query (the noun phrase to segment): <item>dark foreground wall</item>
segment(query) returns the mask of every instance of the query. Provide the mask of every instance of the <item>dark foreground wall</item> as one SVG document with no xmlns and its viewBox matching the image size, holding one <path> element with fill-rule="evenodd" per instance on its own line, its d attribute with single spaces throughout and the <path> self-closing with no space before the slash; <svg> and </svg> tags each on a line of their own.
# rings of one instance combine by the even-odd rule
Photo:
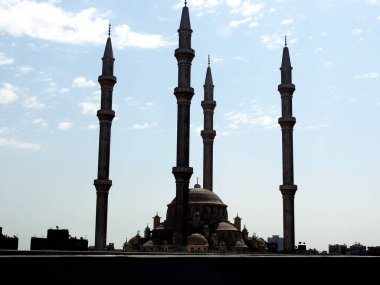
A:
<svg viewBox="0 0 380 285">
<path fill-rule="evenodd" d="M 306 284 L 322 281 L 329 285 L 331 280 L 344 281 L 360 281 L 360 284 L 367 284 L 371 280 L 379 285 L 380 257 L 332 256 L 298 256 L 276 255 L 272 256 L 264 255 L 239 255 L 235 256 L 227 255 L 152 255 L 116 254 L 72 253 L 64 254 L 55 252 L 47 254 L 42 252 L 27 255 L 4 253 L 0 253 L 0 284 L 6 284 L 3 280 L 8 280 L 7 284 L 56 284 L 187 284 L 272 284 L 272 281 L 281 282 L 288 284 L 299 281 Z"/>
</svg>

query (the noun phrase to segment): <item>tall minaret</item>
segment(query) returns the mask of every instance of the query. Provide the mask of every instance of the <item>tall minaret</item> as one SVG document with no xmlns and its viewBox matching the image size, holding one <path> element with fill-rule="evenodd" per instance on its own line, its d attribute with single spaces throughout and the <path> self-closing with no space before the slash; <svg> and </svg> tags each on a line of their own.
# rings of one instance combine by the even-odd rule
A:
<svg viewBox="0 0 380 285">
<path fill-rule="evenodd" d="M 210 55 L 208 58 L 208 64 L 205 81 L 204 88 L 204 99 L 201 103 L 204 113 L 204 130 L 201 131 L 201 135 L 203 139 L 203 146 L 204 144 L 203 153 L 203 188 L 213 191 L 213 145 L 216 132 L 213 128 L 213 120 L 214 110 L 216 106 L 216 102 L 214 100 L 214 87 L 213 83 L 211 70 L 210 65 Z"/>
<path fill-rule="evenodd" d="M 101 86 L 101 108 L 97 112 L 97 116 L 99 120 L 100 129 L 99 136 L 98 172 L 98 176 L 94 183 L 97 193 L 96 216 L 95 241 L 95 250 L 106 250 L 107 222 L 108 194 L 112 182 L 109 178 L 110 154 L 111 126 L 115 113 L 112 109 L 112 98 L 113 88 L 116 82 L 116 78 L 113 74 L 114 66 L 114 60 L 111 40 L 110 35 L 110 26 L 103 58 L 102 75 L 98 76 L 98 81 Z"/>
<path fill-rule="evenodd" d="M 283 224 L 284 246 L 284 253 L 293 253 L 295 249 L 295 237 L 294 214 L 294 197 L 297 190 L 297 185 L 294 185 L 293 147 L 293 128 L 296 122 L 296 118 L 292 116 L 292 101 L 293 93 L 295 90 L 295 86 L 292 82 L 292 69 L 290 61 L 289 51 L 287 46 L 286 37 L 285 38 L 285 47 L 283 48 L 283 52 L 281 68 L 281 84 L 278 85 L 278 90 L 281 95 L 281 103 L 282 115 L 278 120 L 282 130 L 282 152 L 283 174 L 283 184 L 279 186 L 283 197 Z"/>
<path fill-rule="evenodd" d="M 176 193 L 175 231 L 174 243 L 181 251 L 187 243 L 188 219 L 187 219 L 189 192 L 189 181 L 193 172 L 192 167 L 189 167 L 189 148 L 190 126 L 190 108 L 191 100 L 194 94 L 194 89 L 190 86 L 191 82 L 191 64 L 195 54 L 194 50 L 191 47 L 191 38 L 192 30 L 190 24 L 189 11 L 185 0 L 185 5 L 182 10 L 180 26 L 178 30 L 179 36 L 179 47 L 175 50 L 175 54 L 178 64 L 178 86 L 174 90 L 174 95 L 176 96 L 178 109 L 177 116 L 177 142 L 176 167 L 173 167 L 172 172 L 176 181 Z"/>
</svg>

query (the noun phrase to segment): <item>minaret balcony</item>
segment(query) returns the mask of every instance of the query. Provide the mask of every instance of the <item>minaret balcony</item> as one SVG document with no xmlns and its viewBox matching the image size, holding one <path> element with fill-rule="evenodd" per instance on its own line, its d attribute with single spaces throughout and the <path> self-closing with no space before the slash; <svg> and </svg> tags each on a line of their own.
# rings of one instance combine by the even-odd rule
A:
<svg viewBox="0 0 380 285">
<path fill-rule="evenodd" d="M 281 128 L 285 129 L 289 128 L 293 128 L 296 122 L 296 118 L 294 117 L 280 117 L 278 120 L 279 125 L 280 123 Z"/>
</svg>

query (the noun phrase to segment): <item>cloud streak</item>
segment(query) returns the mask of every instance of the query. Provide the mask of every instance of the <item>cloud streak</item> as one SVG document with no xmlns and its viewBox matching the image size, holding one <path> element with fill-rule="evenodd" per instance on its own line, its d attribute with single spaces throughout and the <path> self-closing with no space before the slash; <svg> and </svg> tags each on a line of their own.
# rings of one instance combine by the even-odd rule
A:
<svg viewBox="0 0 380 285">
<path fill-rule="evenodd" d="M 1 52 L 0 53 L 0 65 L 6 65 L 13 64 L 14 62 L 14 58 L 9 57 L 5 54 Z"/>
<path fill-rule="evenodd" d="M 18 96 L 16 92 L 18 92 L 18 88 L 9 83 L 2 83 L 2 87 L 0 87 L 0 105 L 6 105 L 18 99 Z"/>
<path fill-rule="evenodd" d="M 358 75 L 357 75 L 353 78 L 358 79 L 374 79 L 379 77 L 379 73 L 375 72 L 369 72 L 364 74 Z"/>
<path fill-rule="evenodd" d="M 63 10 L 57 3 L 51 1 L 39 2 L 31 0 L 2 0 L 0 4 L 0 28 L 10 35 L 18 37 L 23 36 L 54 42 L 74 44 L 104 44 L 109 22 L 107 18 L 107 14 L 101 13 L 94 7 L 87 8 L 75 13 Z M 147 48 L 157 48 L 172 44 L 161 35 L 135 32 L 128 25 L 122 24 L 114 28 L 113 35 L 114 47 L 121 49 L 126 47 Z"/>
<path fill-rule="evenodd" d="M 87 80 L 84 76 L 79 76 L 73 80 L 72 86 L 75 87 L 82 88 L 86 88 L 95 87 L 96 85 L 96 83 L 95 82 L 91 80 Z"/>
<path fill-rule="evenodd" d="M 11 138 L 0 138 L 0 147 L 11 148 L 13 149 L 24 150 L 38 151 L 41 147 L 41 145 L 27 142 L 21 142 L 15 139 Z"/>
</svg>

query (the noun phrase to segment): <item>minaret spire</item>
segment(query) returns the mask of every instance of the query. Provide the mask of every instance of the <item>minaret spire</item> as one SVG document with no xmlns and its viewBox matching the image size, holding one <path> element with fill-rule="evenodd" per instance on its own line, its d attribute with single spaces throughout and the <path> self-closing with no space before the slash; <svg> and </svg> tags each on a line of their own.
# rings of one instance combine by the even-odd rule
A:
<svg viewBox="0 0 380 285">
<path fill-rule="evenodd" d="M 176 166 L 171 169 L 176 181 L 176 196 L 175 217 L 174 242 L 178 250 L 185 250 L 187 242 L 188 228 L 188 216 L 189 182 L 193 172 L 192 167 L 189 167 L 190 113 L 190 108 L 191 100 L 194 94 L 194 90 L 191 86 L 191 64 L 195 54 L 194 50 L 191 47 L 191 38 L 192 30 L 190 25 L 189 10 L 185 3 L 182 12 L 180 26 L 178 30 L 179 38 L 179 47 L 175 50 L 175 54 L 178 64 L 178 86 L 173 90 L 177 100 L 177 143 Z"/>
<path fill-rule="evenodd" d="M 292 82 L 292 69 L 290 61 L 289 51 L 285 38 L 285 47 L 283 48 L 282 63 L 280 68 L 281 72 L 281 84 L 278 85 L 278 90 L 281 95 L 282 116 L 278 120 L 282 130 L 282 153 L 283 175 L 283 184 L 279 186 L 283 199 L 283 220 L 284 242 L 284 253 L 293 253 L 295 248 L 295 237 L 294 214 L 294 197 L 298 187 L 294 183 L 293 149 L 293 129 L 297 119 L 292 114 L 292 98 L 295 90 L 295 86 Z"/>
<path fill-rule="evenodd" d="M 201 131 L 201 135 L 203 140 L 204 149 L 203 147 L 203 188 L 213 191 L 213 145 L 216 132 L 213 128 L 213 120 L 214 110 L 216 106 L 216 102 L 214 100 L 214 96 L 213 92 L 214 88 L 210 64 L 210 56 L 208 56 L 208 64 L 205 81 L 204 88 L 204 99 L 201 103 L 204 113 L 204 130 Z"/>
<path fill-rule="evenodd" d="M 107 40 L 103 58 L 102 75 L 98 76 L 98 81 L 101 86 L 101 105 L 100 110 L 97 111 L 97 116 L 99 120 L 100 129 L 99 134 L 98 172 L 97 179 L 93 181 L 97 192 L 95 242 L 95 250 L 106 250 L 107 223 L 108 201 L 108 194 L 109 190 L 112 185 L 112 182 L 109 178 L 110 154 L 111 126 L 115 113 L 112 109 L 112 98 L 113 88 L 116 83 L 116 78 L 113 74 L 114 66 L 114 60 L 110 35 Z"/>
</svg>

